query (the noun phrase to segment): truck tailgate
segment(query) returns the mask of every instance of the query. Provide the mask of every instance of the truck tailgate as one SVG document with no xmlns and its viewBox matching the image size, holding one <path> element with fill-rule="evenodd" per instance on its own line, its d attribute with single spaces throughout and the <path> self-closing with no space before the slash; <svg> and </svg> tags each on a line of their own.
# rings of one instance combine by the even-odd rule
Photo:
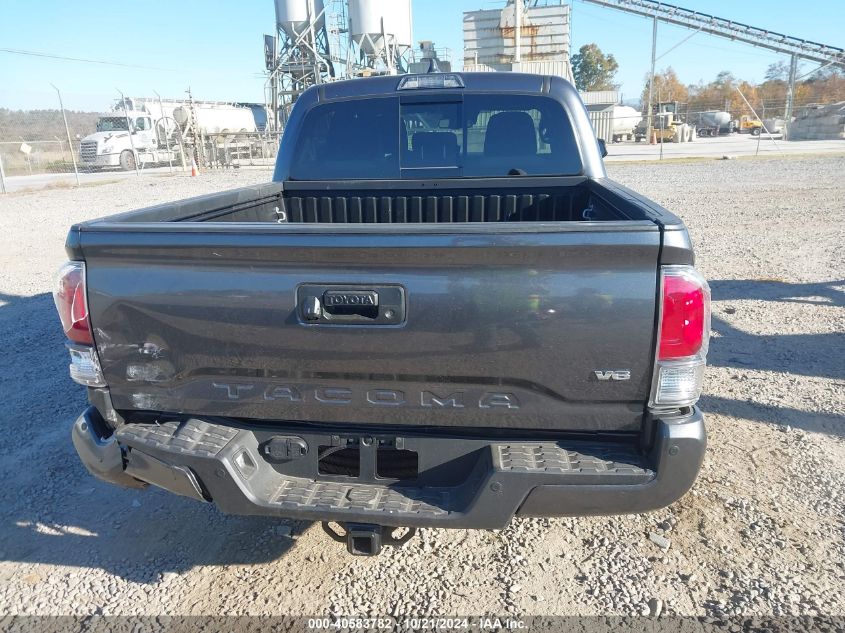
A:
<svg viewBox="0 0 845 633">
<path fill-rule="evenodd" d="M 654 344 L 656 281 L 660 247 L 660 228 L 650 221 L 582 223 L 572 226 L 516 223 L 480 226 L 329 226 L 106 223 L 82 228 L 78 238 L 87 264 L 89 309 L 101 362 L 115 408 L 280 421 L 604 431 L 638 431 L 650 386 Z M 328 288 L 400 303 L 403 312 L 388 323 L 309 322 L 303 318 L 302 298 Z"/>
</svg>

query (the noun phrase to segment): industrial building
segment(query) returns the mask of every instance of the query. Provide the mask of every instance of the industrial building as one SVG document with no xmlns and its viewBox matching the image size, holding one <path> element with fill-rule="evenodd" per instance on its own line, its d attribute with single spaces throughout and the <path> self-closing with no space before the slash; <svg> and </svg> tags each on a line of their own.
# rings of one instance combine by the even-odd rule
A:
<svg viewBox="0 0 845 633">
<path fill-rule="evenodd" d="M 464 53 L 463 69 L 469 71 L 510 71 L 554 75 L 572 80 L 569 55 L 570 47 L 570 6 L 557 0 L 534 0 L 527 2 L 520 0 L 511 0 L 503 9 L 489 9 L 465 12 L 463 19 Z"/>
</svg>

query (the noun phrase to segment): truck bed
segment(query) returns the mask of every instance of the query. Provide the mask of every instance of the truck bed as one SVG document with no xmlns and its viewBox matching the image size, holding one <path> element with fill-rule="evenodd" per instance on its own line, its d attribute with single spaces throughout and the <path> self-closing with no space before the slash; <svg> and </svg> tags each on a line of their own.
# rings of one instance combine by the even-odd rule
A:
<svg viewBox="0 0 845 633">
<path fill-rule="evenodd" d="M 398 182 L 304 182 L 268 183 L 152 207 L 108 218 L 118 222 L 224 222 L 247 223 L 369 224 L 410 224 L 498 222 L 563 222 L 660 220 L 665 211 L 657 207 L 654 215 L 645 214 L 641 198 L 636 203 L 629 195 L 636 195 L 606 178 L 603 182 L 574 176 L 570 178 L 533 178 L 507 183 L 483 180 L 460 184 L 454 181 Z"/>
</svg>

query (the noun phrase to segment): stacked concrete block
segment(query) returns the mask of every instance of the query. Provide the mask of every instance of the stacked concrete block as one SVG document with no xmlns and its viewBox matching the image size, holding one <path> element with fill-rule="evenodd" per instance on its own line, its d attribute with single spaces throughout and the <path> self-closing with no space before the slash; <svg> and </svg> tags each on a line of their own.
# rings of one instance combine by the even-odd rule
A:
<svg viewBox="0 0 845 633">
<path fill-rule="evenodd" d="M 789 140 L 822 140 L 845 139 L 845 101 L 833 104 L 823 105 L 819 104 L 808 106 L 799 111 L 798 115 L 789 128 Z"/>
</svg>

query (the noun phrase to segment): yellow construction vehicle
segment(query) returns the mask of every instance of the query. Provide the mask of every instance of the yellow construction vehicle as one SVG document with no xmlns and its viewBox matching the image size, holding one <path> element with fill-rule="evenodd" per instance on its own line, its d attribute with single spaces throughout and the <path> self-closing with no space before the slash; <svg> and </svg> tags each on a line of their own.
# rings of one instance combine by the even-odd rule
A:
<svg viewBox="0 0 845 633">
<path fill-rule="evenodd" d="M 676 101 L 670 102 L 661 102 L 654 105 L 652 123 L 654 140 L 659 143 L 668 142 L 687 142 L 694 140 L 694 126 L 685 124 L 685 116 L 680 113 L 687 109 L 687 104 L 683 104 Z M 647 135 L 647 118 L 643 120 L 635 129 L 635 138 L 638 142 L 642 139 L 648 140 Z"/>
<path fill-rule="evenodd" d="M 738 133 L 747 133 L 753 136 L 759 136 L 763 129 L 763 122 L 756 118 L 748 115 L 742 115 L 739 120 L 735 121 L 734 130 Z"/>
</svg>

